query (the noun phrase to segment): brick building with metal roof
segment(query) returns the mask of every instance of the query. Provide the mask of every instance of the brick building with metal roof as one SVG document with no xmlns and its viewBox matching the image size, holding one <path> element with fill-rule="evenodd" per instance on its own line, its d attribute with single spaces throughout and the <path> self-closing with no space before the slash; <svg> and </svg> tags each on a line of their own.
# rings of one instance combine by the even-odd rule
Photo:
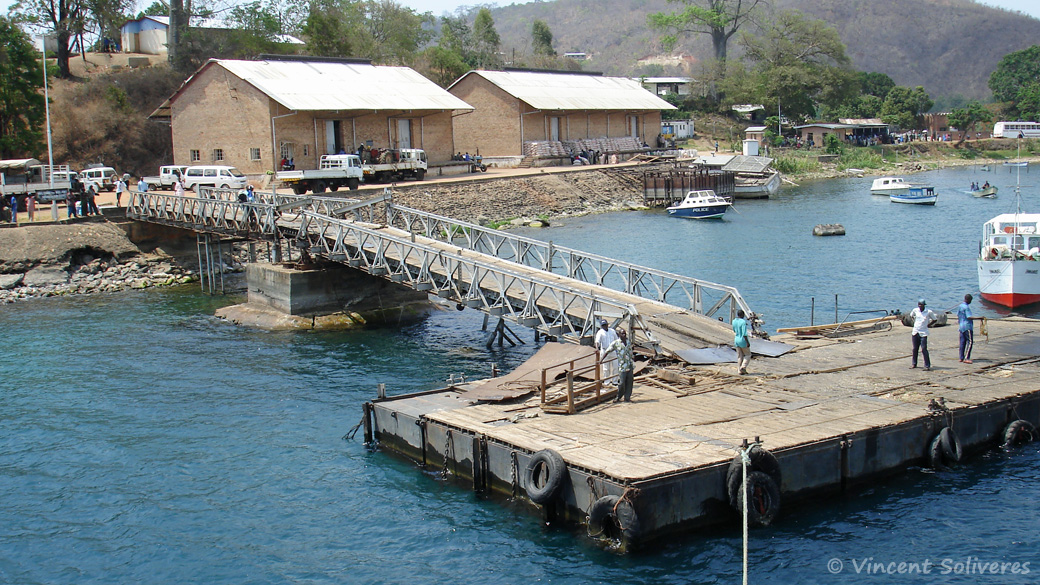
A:
<svg viewBox="0 0 1040 585">
<path fill-rule="evenodd" d="M 456 150 L 496 157 L 523 156 L 536 143 L 568 143 L 604 145 L 600 150 L 606 151 L 641 148 L 643 144 L 655 144 L 661 131 L 661 110 L 676 109 L 631 79 L 581 72 L 523 70 L 471 71 L 454 82 L 447 90 L 455 96 L 474 106 L 473 112 L 454 116 Z"/>
<path fill-rule="evenodd" d="M 368 61 L 303 57 L 265 56 L 255 61 L 212 59 L 204 65 L 150 116 L 154 119 L 167 119 L 171 125 L 174 164 L 223 164 L 235 166 L 248 175 L 279 169 L 281 159 L 292 159 L 297 168 L 316 168 L 320 155 L 356 151 L 359 145 L 377 148 L 423 148 L 431 162 L 450 160 L 453 148 L 452 114 L 474 108 L 408 67 L 373 66 Z"/>
</svg>

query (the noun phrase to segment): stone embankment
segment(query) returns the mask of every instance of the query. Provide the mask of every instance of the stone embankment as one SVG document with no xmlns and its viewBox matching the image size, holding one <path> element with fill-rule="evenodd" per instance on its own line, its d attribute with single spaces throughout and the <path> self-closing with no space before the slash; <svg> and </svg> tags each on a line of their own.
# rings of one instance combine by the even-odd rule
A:
<svg viewBox="0 0 1040 585">
<path fill-rule="evenodd" d="M 18 227 L 4 226 L 0 231 L 0 304 L 38 297 L 97 293 L 187 283 L 199 280 L 195 249 L 177 254 L 158 248 L 144 250 L 131 240 L 117 222 L 102 219 L 63 224 L 38 224 Z M 394 200 L 403 205 L 484 225 L 519 224 L 538 220 L 549 221 L 556 218 L 642 207 L 642 173 L 647 167 L 601 168 L 559 173 L 544 173 L 460 183 L 410 182 L 397 184 Z M 244 271 L 245 251 L 237 248 L 224 273 L 235 273 Z"/>
<path fill-rule="evenodd" d="M 189 283 L 198 280 L 197 262 L 191 257 L 173 257 L 159 249 L 147 253 L 133 243 L 115 222 L 93 220 L 79 223 L 34 225 L 0 228 L 0 304 L 41 297 L 99 293 Z M 228 272 L 241 272 L 243 268 L 241 261 L 235 260 L 224 269 Z"/>
</svg>

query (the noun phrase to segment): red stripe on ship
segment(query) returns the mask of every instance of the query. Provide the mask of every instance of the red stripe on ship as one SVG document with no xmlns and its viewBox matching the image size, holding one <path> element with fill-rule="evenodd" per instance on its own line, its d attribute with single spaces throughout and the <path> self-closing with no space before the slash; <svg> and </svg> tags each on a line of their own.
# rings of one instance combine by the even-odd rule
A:
<svg viewBox="0 0 1040 585">
<path fill-rule="evenodd" d="M 1022 306 L 1040 302 L 1040 294 L 1008 293 L 980 293 L 985 300 L 1010 308 L 1016 308 Z"/>
</svg>

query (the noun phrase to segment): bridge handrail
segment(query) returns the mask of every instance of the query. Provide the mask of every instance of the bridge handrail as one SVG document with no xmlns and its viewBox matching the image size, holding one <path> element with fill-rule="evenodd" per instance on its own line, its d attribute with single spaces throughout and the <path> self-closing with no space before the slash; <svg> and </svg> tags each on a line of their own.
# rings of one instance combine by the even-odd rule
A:
<svg viewBox="0 0 1040 585">
<path fill-rule="evenodd" d="M 624 284 L 622 292 L 663 302 L 667 294 L 678 286 L 685 292 L 690 310 L 712 317 L 730 300 L 730 318 L 735 317 L 736 308 L 743 309 L 749 316 L 753 312 L 735 287 L 685 276 L 570 248 L 515 234 L 506 233 L 468 222 L 391 203 L 387 207 L 387 223 L 394 226 L 399 219 L 403 230 L 411 231 L 415 223 L 424 226 L 423 236 L 450 242 L 464 238 L 468 248 L 536 269 L 552 272 L 558 258 L 568 277 L 612 288 L 605 278 L 612 273 L 618 274 Z M 705 289 L 721 293 L 723 297 L 706 310 L 702 305 L 701 292 Z M 597 272 L 595 279 L 587 279 L 582 267 L 591 262 L 605 267 Z M 512 258 L 500 255 L 503 241 L 513 241 Z M 652 291 L 642 288 L 647 284 L 643 276 L 651 277 Z M 479 242 L 486 242 L 485 250 L 478 249 Z M 425 218 L 433 221 L 423 221 L 411 218 Z M 648 292 L 656 293 L 653 297 Z"/>
<path fill-rule="evenodd" d="M 301 214 L 303 221 L 299 230 L 300 236 L 307 235 L 311 255 L 324 255 L 332 260 L 345 261 L 356 260 L 359 264 L 354 266 L 372 273 L 377 264 L 382 276 L 402 283 L 407 282 L 419 291 L 425 288 L 413 286 L 422 280 L 400 266 L 391 266 L 385 258 L 385 244 L 390 243 L 402 249 L 401 257 L 409 256 L 411 251 L 419 251 L 438 258 L 449 274 L 455 273 L 458 269 L 447 267 L 467 265 L 473 275 L 484 275 L 479 279 L 483 285 L 485 276 L 490 275 L 500 279 L 499 299 L 505 299 L 510 286 L 518 285 L 523 289 L 529 304 L 543 296 L 538 290 L 567 295 L 571 299 L 560 299 L 561 314 L 558 321 L 546 322 L 542 312 L 515 308 L 510 302 L 495 302 L 481 289 L 475 295 L 472 287 L 463 292 L 454 278 L 448 277 L 449 284 L 439 289 L 429 274 L 430 293 L 447 298 L 446 292 L 455 293 L 457 302 L 495 314 L 494 309 L 501 308 L 499 315 L 507 315 L 521 322 L 530 319 L 537 319 L 538 323 L 526 322 L 527 326 L 539 328 L 548 333 L 555 335 L 586 337 L 594 332 L 597 315 L 613 312 L 625 314 L 634 320 L 639 318 L 638 311 L 633 305 L 602 297 L 555 282 L 547 281 L 474 258 L 448 253 L 441 249 L 381 230 L 369 228 L 352 221 L 328 216 L 304 210 Z M 350 258 L 345 247 L 339 245 L 345 233 L 352 232 L 360 253 L 368 242 L 376 259 L 371 265 L 361 266 L 361 258 Z M 574 320 L 566 311 L 579 299 L 585 314 L 578 329 L 555 331 L 551 329 L 564 321 Z M 330 235 L 338 242 L 330 249 L 328 245 Z M 654 339 L 643 336 L 651 344 L 655 343 Z"/>
</svg>

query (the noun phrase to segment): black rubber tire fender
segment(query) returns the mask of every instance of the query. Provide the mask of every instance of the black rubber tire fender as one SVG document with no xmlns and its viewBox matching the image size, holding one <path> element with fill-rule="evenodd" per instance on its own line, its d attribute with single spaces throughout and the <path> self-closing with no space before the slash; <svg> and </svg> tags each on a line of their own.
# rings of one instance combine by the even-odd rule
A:
<svg viewBox="0 0 1040 585">
<path fill-rule="evenodd" d="M 425 177 L 426 173 L 426 170 L 420 169 L 418 169 L 415 174 L 415 177 L 417 181 L 423 181 Z"/>
<path fill-rule="evenodd" d="M 761 471 L 753 471 L 748 474 L 746 493 L 749 501 L 748 516 L 749 525 L 756 526 L 767 526 L 775 519 L 779 512 L 781 501 L 779 486 L 771 476 Z M 739 514 L 743 514 L 744 491 L 738 489 L 736 508 Z"/>
<path fill-rule="evenodd" d="M 566 473 L 566 465 L 562 457 L 556 451 L 549 449 L 544 449 L 533 454 L 525 470 L 525 489 L 531 501 L 537 504 L 544 505 L 556 498 L 563 484 Z"/>
<path fill-rule="evenodd" d="M 753 471 L 760 471 L 771 477 L 778 487 L 782 485 L 782 476 L 780 466 L 773 454 L 757 445 L 754 445 L 749 452 L 750 466 L 748 471 L 749 475 Z M 739 453 L 731 462 L 727 471 L 726 480 L 727 494 L 731 505 L 737 507 L 739 493 L 742 480 L 742 460 Z"/>
<path fill-rule="evenodd" d="M 1019 419 L 1010 423 L 1005 427 L 1003 435 L 1003 447 L 1008 448 L 1017 447 L 1037 439 L 1037 431 L 1034 425 L 1028 421 Z"/>
<path fill-rule="evenodd" d="M 635 544 L 640 536 L 640 525 L 638 516 L 631 502 L 616 495 L 609 495 L 598 498 L 589 509 L 587 519 L 587 532 L 590 537 L 606 536 L 621 539 L 627 548 Z"/>
<path fill-rule="evenodd" d="M 358 190 L 360 181 L 358 178 L 349 178 L 347 181 L 347 185 L 349 190 Z"/>
<path fill-rule="evenodd" d="M 929 457 L 930 463 L 933 469 L 942 469 L 951 463 L 956 463 L 961 460 L 962 450 L 959 440 L 954 432 L 948 427 L 943 427 L 930 444 L 929 453 Z"/>
<path fill-rule="evenodd" d="M 320 194 L 325 192 L 327 187 L 324 181 L 318 181 L 311 186 L 311 191 L 316 194 Z"/>
<path fill-rule="evenodd" d="M 307 187 L 302 183 L 297 182 L 292 184 L 292 191 L 297 195 L 302 195 L 306 193 Z"/>
<path fill-rule="evenodd" d="M 340 183 L 335 181 L 331 181 L 333 182 L 329 182 L 328 187 L 329 191 L 334 192 L 338 191 L 340 188 Z"/>
</svg>

